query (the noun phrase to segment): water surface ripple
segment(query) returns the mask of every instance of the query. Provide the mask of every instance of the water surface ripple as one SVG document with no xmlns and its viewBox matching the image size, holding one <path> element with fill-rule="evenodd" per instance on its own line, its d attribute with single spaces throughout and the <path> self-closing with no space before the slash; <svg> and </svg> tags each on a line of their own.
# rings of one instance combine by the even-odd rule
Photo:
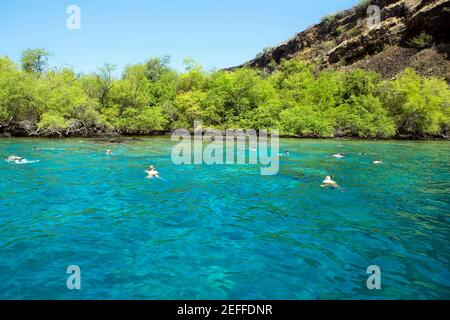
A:
<svg viewBox="0 0 450 320">
<path fill-rule="evenodd" d="M 290 150 L 290 155 L 281 157 L 280 173 L 275 176 L 260 176 L 258 166 L 244 165 L 215 166 L 173 165 L 170 158 L 171 143 L 168 138 L 156 137 L 123 144 L 105 144 L 86 139 L 0 139 L 0 157 L 16 154 L 39 163 L 16 165 L 0 160 L 0 299 L 344 299 L 450 299 L 449 251 L 450 145 L 446 142 L 378 142 L 281 139 L 280 151 Z M 66 289 L 66 267 L 72 264 L 79 265 L 82 271 L 82 290 Z M 366 270 L 369 265 L 380 265 L 382 272 L 382 290 L 368 291 Z M 320 182 L 330 173 L 345 190 L 320 189 Z M 144 170 L 150 164 L 155 164 L 164 180 L 146 180 Z M 345 152 L 344 160 L 330 157 L 335 152 Z M 384 165 L 373 165 L 372 160 L 383 158 Z M 106 156 L 105 149 L 112 147 L 114 156 Z"/>
</svg>

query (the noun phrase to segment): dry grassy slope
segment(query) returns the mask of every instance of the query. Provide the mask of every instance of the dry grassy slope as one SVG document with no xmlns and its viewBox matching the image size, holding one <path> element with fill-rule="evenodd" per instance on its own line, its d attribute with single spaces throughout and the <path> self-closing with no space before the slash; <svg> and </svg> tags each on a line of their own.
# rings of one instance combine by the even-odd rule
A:
<svg viewBox="0 0 450 320">
<path fill-rule="evenodd" d="M 385 78 L 392 78 L 409 65 L 423 75 L 445 77 L 450 83 L 450 0 L 373 0 L 371 4 L 378 4 L 381 9 L 381 23 L 377 29 L 368 30 L 366 18 L 366 6 L 353 8 L 328 17 L 321 22 L 298 34 L 290 40 L 265 51 L 256 58 L 236 68 L 246 66 L 271 70 L 284 59 L 296 59 L 315 64 L 322 69 L 332 68 L 337 69 L 362 68 L 379 71 Z M 411 47 L 408 42 L 413 37 L 424 31 L 433 36 L 434 42 L 434 47 L 421 50 Z"/>
</svg>

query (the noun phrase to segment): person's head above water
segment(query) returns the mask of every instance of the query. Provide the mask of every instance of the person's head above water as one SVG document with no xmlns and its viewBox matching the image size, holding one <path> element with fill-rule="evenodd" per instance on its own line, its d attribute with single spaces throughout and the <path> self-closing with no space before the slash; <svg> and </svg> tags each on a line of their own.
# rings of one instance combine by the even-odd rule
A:
<svg viewBox="0 0 450 320">
<path fill-rule="evenodd" d="M 154 170 L 156 168 L 152 165 L 151 164 L 149 168 L 151 169 L 149 170 Z"/>
<path fill-rule="evenodd" d="M 332 178 L 332 177 L 328 175 L 329 176 L 326 176 L 325 180 L 331 180 Z"/>
</svg>

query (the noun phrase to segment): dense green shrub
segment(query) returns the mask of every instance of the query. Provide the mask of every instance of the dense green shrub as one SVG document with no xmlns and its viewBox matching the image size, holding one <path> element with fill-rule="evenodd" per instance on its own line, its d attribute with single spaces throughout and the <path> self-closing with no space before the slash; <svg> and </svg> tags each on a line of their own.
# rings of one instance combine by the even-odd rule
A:
<svg viewBox="0 0 450 320">
<path fill-rule="evenodd" d="M 21 70 L 9 59 L 0 57 L 0 126 L 25 123 L 30 134 L 60 135 L 98 131 L 114 131 L 131 134 L 182 128 L 192 128 L 195 120 L 202 120 L 204 127 L 213 127 L 222 130 L 228 128 L 278 128 L 282 134 L 327 137 L 346 135 L 358 137 L 392 137 L 398 134 L 410 134 L 420 136 L 448 134 L 450 123 L 450 91 L 448 85 L 443 79 L 421 77 L 411 69 L 407 69 L 394 80 L 384 82 L 377 73 L 361 70 L 319 72 L 312 67 L 294 60 L 282 62 L 272 74 L 246 68 L 230 71 L 205 72 L 199 65 L 187 60 L 186 72 L 179 73 L 168 67 L 168 58 L 153 58 L 142 64 L 130 65 L 126 67 L 120 80 L 111 76 L 115 66 L 105 65 L 96 74 L 78 75 L 69 69 L 43 71 Z M 35 65 L 46 60 L 39 56 L 39 61 L 29 63 Z"/>
<path fill-rule="evenodd" d="M 425 32 L 421 32 L 420 34 L 416 36 L 411 38 L 408 43 L 413 47 L 420 49 L 422 49 L 430 47 L 433 45 L 433 37 Z"/>
</svg>

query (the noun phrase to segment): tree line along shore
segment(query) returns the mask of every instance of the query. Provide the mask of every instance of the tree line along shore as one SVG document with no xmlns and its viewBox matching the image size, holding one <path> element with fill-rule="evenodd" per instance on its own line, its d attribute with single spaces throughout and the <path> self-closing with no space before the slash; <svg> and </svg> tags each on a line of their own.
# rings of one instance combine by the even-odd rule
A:
<svg viewBox="0 0 450 320">
<path fill-rule="evenodd" d="M 281 136 L 326 138 L 341 137 L 368 139 L 401 138 L 447 138 L 450 126 L 450 91 L 448 83 L 444 79 L 423 77 L 410 68 L 406 69 L 394 79 L 383 81 L 378 73 L 359 69 L 344 71 L 322 70 L 295 60 L 285 61 L 271 74 L 257 69 L 243 68 L 231 71 L 207 71 L 188 58 L 185 62 L 185 72 L 179 72 L 169 67 L 170 57 L 151 58 L 144 63 L 126 66 L 121 77 L 113 77 L 115 65 L 105 64 L 92 74 L 78 74 L 70 68 L 48 68 L 49 53 L 44 49 L 27 49 L 18 64 L 6 57 L 0 57 L 0 136 L 39 136 L 46 137 L 135 135 L 167 133 L 180 128 L 193 129 L 194 121 L 202 121 L 204 127 L 215 128 L 222 131 L 235 128 L 246 129 L 278 129 Z"/>
</svg>

